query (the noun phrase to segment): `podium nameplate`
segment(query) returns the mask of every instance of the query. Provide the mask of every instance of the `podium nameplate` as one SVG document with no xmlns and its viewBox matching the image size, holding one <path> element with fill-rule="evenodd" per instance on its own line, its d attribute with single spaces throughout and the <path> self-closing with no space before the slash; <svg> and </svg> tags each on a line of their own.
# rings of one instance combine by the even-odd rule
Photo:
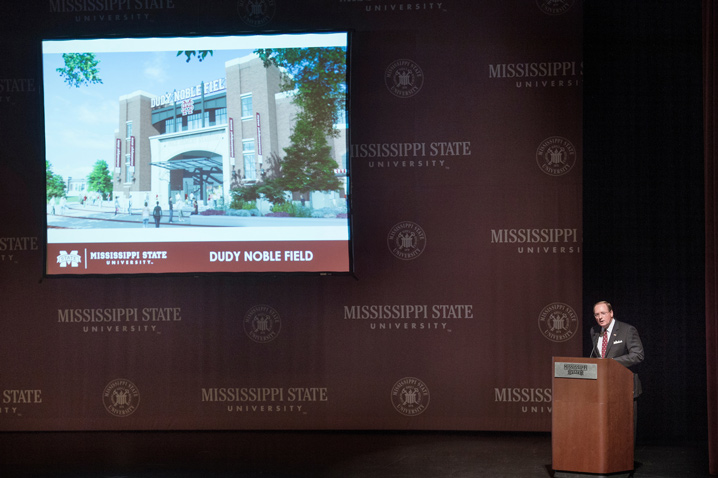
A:
<svg viewBox="0 0 718 478">
<path fill-rule="evenodd" d="M 593 363 L 555 362 L 554 378 L 567 378 L 584 379 L 597 380 L 598 376 L 598 369 L 597 364 Z"/>
</svg>

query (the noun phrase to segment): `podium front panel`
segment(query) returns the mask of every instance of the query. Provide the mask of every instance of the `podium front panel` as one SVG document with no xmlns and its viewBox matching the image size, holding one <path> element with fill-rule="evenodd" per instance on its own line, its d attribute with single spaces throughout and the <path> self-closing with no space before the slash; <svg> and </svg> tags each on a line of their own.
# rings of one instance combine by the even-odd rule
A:
<svg viewBox="0 0 718 478">
<path fill-rule="evenodd" d="M 633 469 L 633 375 L 627 368 L 610 359 L 564 358 L 554 357 L 552 431 L 552 466 L 554 470 L 570 471 L 584 473 L 614 473 Z M 591 378 L 594 372 L 596 378 Z"/>
</svg>

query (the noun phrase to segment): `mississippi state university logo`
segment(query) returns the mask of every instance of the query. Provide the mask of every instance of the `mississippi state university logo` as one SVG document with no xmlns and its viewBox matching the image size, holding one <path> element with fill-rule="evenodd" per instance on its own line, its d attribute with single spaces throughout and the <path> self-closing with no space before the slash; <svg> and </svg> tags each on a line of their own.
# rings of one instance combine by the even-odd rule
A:
<svg viewBox="0 0 718 478">
<path fill-rule="evenodd" d="M 395 61 L 389 65 L 385 72 L 385 82 L 387 87 L 392 94 L 401 98 L 407 98 L 416 95 L 421 89 L 423 85 L 424 77 L 422 70 L 416 63 L 411 60 L 405 59 Z"/>
<path fill-rule="evenodd" d="M 574 4 L 575 0 L 536 0 L 537 5 L 540 10 L 545 13 L 549 15 L 560 15 L 570 10 Z"/>
<path fill-rule="evenodd" d="M 259 305 L 251 308 L 245 315 L 243 322 L 244 330 L 247 336 L 252 340 L 258 343 L 265 343 L 273 341 L 279 334 L 281 327 L 281 320 L 279 315 L 276 310 L 271 307 L 263 305 Z"/>
<path fill-rule="evenodd" d="M 578 329 L 578 318 L 576 313 L 571 307 L 566 304 L 557 302 L 548 305 L 540 312 L 538 324 L 540 331 L 545 338 L 554 342 L 563 342 L 573 337 Z"/>
<path fill-rule="evenodd" d="M 418 257 L 424 251 L 426 244 L 426 235 L 423 229 L 418 225 L 409 221 L 404 221 L 393 226 L 388 235 L 387 239 L 389 249 L 393 255 L 402 260 L 412 260 Z"/>
<path fill-rule="evenodd" d="M 560 176 L 566 174 L 572 169 L 576 162 L 576 150 L 572 143 L 568 140 L 562 137 L 554 136 L 546 139 L 538 146 L 536 153 L 536 159 L 538 167 L 545 173 L 552 176 Z"/>
<path fill-rule="evenodd" d="M 239 0 L 237 8 L 240 17 L 242 21 L 251 26 L 258 27 L 267 24 L 274 16 L 276 9 L 276 5 L 275 0 Z"/>
<path fill-rule="evenodd" d="M 396 382 L 392 388 L 391 395 L 391 400 L 394 407 L 399 413 L 408 416 L 416 416 L 424 412 L 429 405 L 430 397 L 429 390 L 425 383 L 416 378 L 410 377 L 406 377 Z"/>
<path fill-rule="evenodd" d="M 77 250 L 72 250 L 69 254 L 62 249 L 57 257 L 57 262 L 62 268 L 67 267 L 68 263 L 72 267 L 78 267 L 80 262 L 81 262 L 81 258 Z"/>
<path fill-rule="evenodd" d="M 138 389 L 131 381 L 124 379 L 118 379 L 109 383 L 105 388 L 103 392 L 103 403 L 107 411 L 111 414 L 117 417 L 125 417 L 131 415 L 138 407 L 140 400 L 140 395 Z"/>
</svg>

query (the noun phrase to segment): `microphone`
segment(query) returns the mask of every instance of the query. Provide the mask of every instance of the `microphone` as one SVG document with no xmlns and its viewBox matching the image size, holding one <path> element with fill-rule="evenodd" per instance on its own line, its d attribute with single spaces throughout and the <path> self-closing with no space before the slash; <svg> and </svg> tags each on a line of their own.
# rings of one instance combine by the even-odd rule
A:
<svg viewBox="0 0 718 478">
<path fill-rule="evenodd" d="M 598 335 L 595 340 L 594 340 L 592 336 L 592 350 L 590 355 L 589 358 L 593 358 L 594 357 L 594 353 L 596 354 L 596 358 L 601 358 L 600 356 L 600 352 L 599 354 L 597 349 L 598 339 Z"/>
</svg>

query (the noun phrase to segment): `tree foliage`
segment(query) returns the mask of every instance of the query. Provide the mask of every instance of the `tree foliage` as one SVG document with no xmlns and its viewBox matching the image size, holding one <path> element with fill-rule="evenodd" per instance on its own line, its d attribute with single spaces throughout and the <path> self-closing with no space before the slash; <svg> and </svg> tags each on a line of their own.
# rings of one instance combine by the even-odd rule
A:
<svg viewBox="0 0 718 478">
<path fill-rule="evenodd" d="M 334 171 L 338 166 L 331 156 L 331 148 L 327 141 L 327 137 L 336 137 L 339 132 L 335 127 L 346 104 L 346 48 L 327 48 L 258 49 L 254 52 L 262 59 L 265 67 L 274 66 L 282 71 L 281 90 L 294 92 L 293 101 L 299 110 L 296 122 L 290 138 L 292 144 L 283 150 L 286 154 L 281 165 L 281 175 L 276 178 L 277 185 L 287 190 L 298 192 L 319 191 L 332 191 L 340 188 L 341 182 L 336 178 Z"/>
<path fill-rule="evenodd" d="M 79 88 L 80 86 L 93 84 L 102 83 L 97 66 L 100 62 L 95 57 L 95 53 L 65 53 L 61 55 L 65 64 L 64 68 L 55 69 L 69 86 Z"/>
<path fill-rule="evenodd" d="M 338 121 L 340 112 L 344 110 L 346 103 L 346 48 L 340 47 L 331 48 L 298 48 L 276 49 L 259 49 L 254 52 L 263 60 L 265 68 L 273 64 L 283 72 L 281 88 L 285 91 L 296 91 L 293 102 L 305 113 L 306 118 L 328 135 L 336 136 L 337 132 L 334 126 Z"/>
<path fill-rule="evenodd" d="M 331 156 L 331 149 L 327 142 L 326 136 L 323 131 L 315 127 L 312 123 L 300 114 L 291 136 L 291 144 L 285 150 L 286 155 L 282 164 L 282 176 L 278 181 L 286 190 L 299 192 L 318 191 L 334 191 L 340 188 L 341 184 L 334 171 L 338 166 Z"/>
<path fill-rule="evenodd" d="M 107 162 L 103 160 L 97 160 L 94 165 L 93 169 L 87 178 L 88 180 L 88 191 L 95 191 L 101 193 L 103 197 L 111 193 L 113 189 L 112 179 L 112 175 L 109 169 Z"/>
<path fill-rule="evenodd" d="M 242 209 L 244 204 L 255 201 L 260 197 L 257 184 L 251 184 L 233 188 L 230 191 L 232 198 L 230 206 L 231 209 Z"/>
<path fill-rule="evenodd" d="M 189 63 L 193 56 L 196 56 L 199 61 L 200 62 L 204 61 L 208 56 L 213 56 L 213 50 L 189 50 L 185 51 L 178 51 L 176 56 L 179 56 L 183 54 L 186 56 L 186 62 Z"/>
<path fill-rule="evenodd" d="M 52 166 L 50 162 L 46 160 L 46 199 L 49 200 L 54 197 L 64 197 L 66 185 L 62 177 L 52 171 Z"/>
<path fill-rule="evenodd" d="M 270 178 L 261 183 L 253 184 L 249 184 L 231 189 L 232 201 L 229 208 L 234 209 L 242 209 L 244 204 L 257 201 L 260 197 L 265 199 L 273 204 L 281 204 L 287 201 L 284 196 L 284 189 L 279 183 L 277 178 Z"/>
<path fill-rule="evenodd" d="M 285 190 L 279 178 L 268 178 L 258 186 L 258 192 L 268 201 L 275 205 L 286 203 Z"/>
</svg>

